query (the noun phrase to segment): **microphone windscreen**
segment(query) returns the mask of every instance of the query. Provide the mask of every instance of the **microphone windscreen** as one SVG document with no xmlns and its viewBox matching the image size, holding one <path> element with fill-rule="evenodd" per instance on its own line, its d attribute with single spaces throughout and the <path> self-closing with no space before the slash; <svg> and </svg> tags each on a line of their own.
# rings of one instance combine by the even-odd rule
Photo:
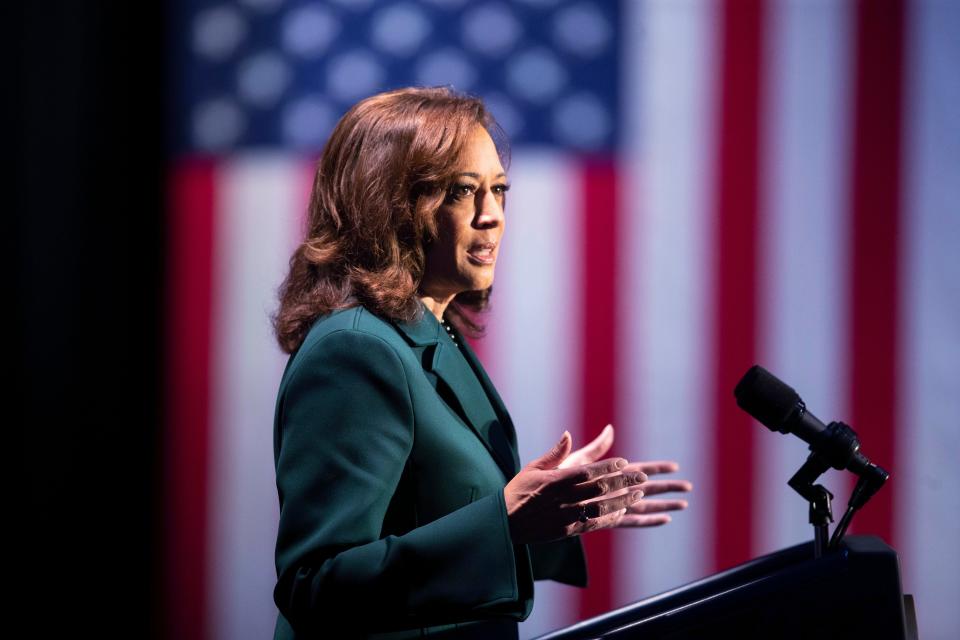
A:
<svg viewBox="0 0 960 640">
<path fill-rule="evenodd" d="M 784 431 L 783 426 L 796 407 L 802 400 L 795 390 L 759 365 L 754 365 L 746 373 L 735 387 L 734 392 L 738 406 L 771 430 Z"/>
</svg>

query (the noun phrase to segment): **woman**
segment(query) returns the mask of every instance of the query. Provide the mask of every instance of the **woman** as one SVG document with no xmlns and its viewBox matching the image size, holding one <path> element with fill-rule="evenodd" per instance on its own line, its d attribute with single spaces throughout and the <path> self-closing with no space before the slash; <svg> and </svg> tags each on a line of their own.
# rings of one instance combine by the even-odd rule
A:
<svg viewBox="0 0 960 640">
<path fill-rule="evenodd" d="M 374 96 L 358 103 L 338 123 L 320 159 L 311 198 L 307 238 L 292 257 L 275 324 L 278 340 L 291 357 L 281 382 L 275 419 L 275 458 L 281 510 L 277 547 L 277 638 L 340 637 L 346 634 L 396 638 L 445 633 L 463 637 L 516 637 L 516 623 L 531 612 L 534 579 L 548 578 L 583 586 L 587 576 L 579 535 L 600 528 L 658 523 L 638 503 L 645 487 L 660 491 L 687 488 L 681 483 L 649 483 L 641 468 L 621 458 L 600 459 L 612 443 L 612 427 L 587 447 L 574 453 L 568 432 L 552 450 L 520 470 L 513 422 L 463 335 L 477 331 L 476 314 L 486 306 L 505 222 L 504 208 L 508 184 L 492 120 L 480 101 L 442 89 L 404 89 Z M 683 507 L 679 500 L 653 506 L 655 512 Z M 650 470 L 673 470 L 672 462 Z"/>
</svg>

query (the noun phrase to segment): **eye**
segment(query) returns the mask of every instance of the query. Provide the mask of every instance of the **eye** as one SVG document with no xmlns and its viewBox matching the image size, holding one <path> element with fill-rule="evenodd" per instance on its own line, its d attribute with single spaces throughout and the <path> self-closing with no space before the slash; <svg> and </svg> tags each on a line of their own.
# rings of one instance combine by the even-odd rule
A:
<svg viewBox="0 0 960 640">
<path fill-rule="evenodd" d="M 492 191 L 495 195 L 502 196 L 510 189 L 510 184 L 501 183 L 493 186 Z"/>
<path fill-rule="evenodd" d="M 449 193 L 450 197 L 457 200 L 469 197 L 476 191 L 476 187 L 470 184 L 464 183 L 455 183 L 450 189 Z"/>
</svg>

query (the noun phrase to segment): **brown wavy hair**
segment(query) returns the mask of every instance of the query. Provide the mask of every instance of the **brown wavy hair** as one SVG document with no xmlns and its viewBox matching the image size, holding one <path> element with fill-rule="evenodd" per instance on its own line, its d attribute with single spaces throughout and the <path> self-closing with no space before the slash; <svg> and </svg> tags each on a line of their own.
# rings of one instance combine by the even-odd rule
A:
<svg viewBox="0 0 960 640">
<path fill-rule="evenodd" d="M 290 354 L 300 347 L 314 320 L 335 310 L 362 305 L 379 316 L 401 322 L 415 321 L 423 311 L 416 294 L 424 274 L 426 247 L 437 238 L 436 214 L 452 185 L 457 162 L 475 126 L 483 126 L 492 136 L 504 166 L 508 164 L 506 138 L 480 99 L 443 88 L 407 88 L 374 95 L 357 103 L 341 118 L 330 137 L 319 160 L 309 204 L 306 238 L 292 254 L 288 274 L 279 290 L 279 308 L 273 319 L 276 337 L 282 349 Z M 477 315 L 487 307 L 491 289 L 459 293 L 445 311 L 448 318 L 466 335 L 479 336 L 483 328 Z"/>
</svg>

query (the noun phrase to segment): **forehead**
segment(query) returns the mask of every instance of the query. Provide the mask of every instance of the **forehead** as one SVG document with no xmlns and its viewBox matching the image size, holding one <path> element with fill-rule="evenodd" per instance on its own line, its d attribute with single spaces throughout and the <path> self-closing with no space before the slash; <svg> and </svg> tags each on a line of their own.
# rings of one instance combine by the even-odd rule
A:
<svg viewBox="0 0 960 640">
<path fill-rule="evenodd" d="M 458 169 L 467 172 L 498 175 L 504 172 L 496 147 L 489 133 L 482 126 L 477 126 L 471 133 L 460 157 L 458 163 Z"/>
</svg>

